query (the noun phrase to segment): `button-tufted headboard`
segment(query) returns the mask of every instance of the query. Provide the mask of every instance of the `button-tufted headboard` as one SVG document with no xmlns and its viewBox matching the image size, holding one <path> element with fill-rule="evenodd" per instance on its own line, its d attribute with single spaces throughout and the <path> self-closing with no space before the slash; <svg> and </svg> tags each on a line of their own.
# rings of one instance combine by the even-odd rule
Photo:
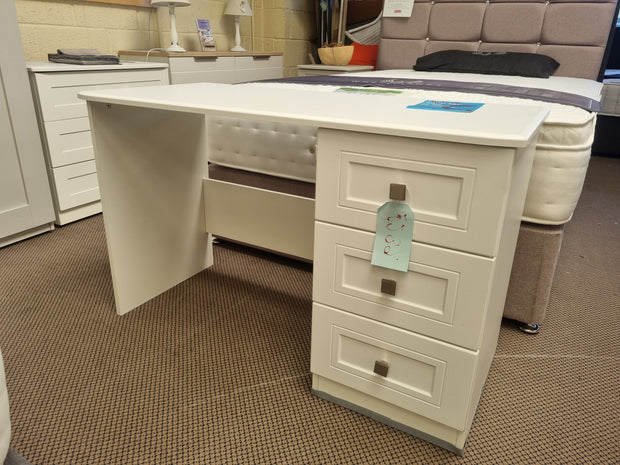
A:
<svg viewBox="0 0 620 465">
<path fill-rule="evenodd" d="M 609 36 L 617 15 L 616 0 L 416 0 L 411 18 L 383 18 L 377 65 L 377 69 L 411 68 L 419 56 L 442 50 L 453 49 L 479 51 L 508 51 L 544 54 L 550 56 L 561 64 L 554 75 L 598 79 L 604 57 Z"/>
</svg>

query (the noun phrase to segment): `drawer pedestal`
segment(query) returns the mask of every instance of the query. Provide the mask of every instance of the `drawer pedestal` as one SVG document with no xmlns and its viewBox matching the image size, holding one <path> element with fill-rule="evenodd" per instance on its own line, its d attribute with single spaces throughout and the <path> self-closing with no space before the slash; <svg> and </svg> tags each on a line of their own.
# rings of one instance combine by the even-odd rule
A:
<svg viewBox="0 0 620 465">
<path fill-rule="evenodd" d="M 534 143 L 522 148 L 501 147 L 320 129 L 318 139 L 311 366 L 313 393 L 427 440 L 462 455 L 495 350 L 534 151 Z M 404 186 L 404 200 L 415 214 L 411 255 L 406 273 L 371 264 L 378 208 L 394 195 L 394 185 Z"/>
</svg>

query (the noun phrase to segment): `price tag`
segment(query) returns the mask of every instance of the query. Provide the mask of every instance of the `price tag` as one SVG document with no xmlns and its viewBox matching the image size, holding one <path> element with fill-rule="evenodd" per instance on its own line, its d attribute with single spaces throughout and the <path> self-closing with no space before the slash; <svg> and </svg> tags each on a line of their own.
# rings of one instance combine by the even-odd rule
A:
<svg viewBox="0 0 620 465">
<path fill-rule="evenodd" d="M 403 202 L 392 201 L 388 201 L 380 207 L 377 212 L 377 217 L 376 234 L 371 262 L 373 265 L 405 272 L 408 270 L 408 265 L 411 253 L 413 234 L 414 214 L 409 205 Z"/>
</svg>

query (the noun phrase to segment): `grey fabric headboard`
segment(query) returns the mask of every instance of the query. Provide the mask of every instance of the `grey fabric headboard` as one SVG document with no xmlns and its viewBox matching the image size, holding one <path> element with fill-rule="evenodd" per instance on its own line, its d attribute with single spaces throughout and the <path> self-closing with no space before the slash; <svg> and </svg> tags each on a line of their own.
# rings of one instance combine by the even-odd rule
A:
<svg viewBox="0 0 620 465">
<path fill-rule="evenodd" d="M 546 54 L 561 63 L 554 75 L 597 79 L 604 58 L 609 35 L 617 15 L 616 0 L 434 0 L 416 0 L 411 18 L 383 18 L 376 69 L 411 69 L 418 57 L 437 51 L 450 49 L 478 51 L 508 51 Z"/>
</svg>

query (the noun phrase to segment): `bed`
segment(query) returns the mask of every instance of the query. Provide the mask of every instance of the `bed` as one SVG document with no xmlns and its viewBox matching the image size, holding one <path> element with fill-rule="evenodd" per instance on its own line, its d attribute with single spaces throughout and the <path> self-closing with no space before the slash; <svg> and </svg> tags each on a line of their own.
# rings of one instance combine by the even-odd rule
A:
<svg viewBox="0 0 620 465">
<path fill-rule="evenodd" d="M 382 98 L 399 98 L 462 101 L 503 101 L 547 106 L 551 111 L 540 132 L 503 316 L 520 322 L 522 331 L 537 334 L 544 319 L 565 224 L 570 221 L 581 192 L 589 160 L 602 87 L 601 83 L 609 38 L 617 15 L 616 0 L 442 1 L 416 0 L 411 18 L 382 18 L 376 72 L 332 76 L 322 82 L 319 76 L 279 81 L 241 84 L 255 86 L 293 86 L 312 92 L 354 91 L 366 94 L 359 104 L 380 105 Z M 314 195 L 316 127 L 275 125 L 261 121 L 219 117 L 208 119 L 209 180 L 205 184 L 216 201 L 207 208 L 209 229 L 216 236 L 312 261 L 312 221 L 309 205 Z M 417 71 L 412 66 L 425 62 L 422 57 L 435 57 L 454 50 L 477 57 L 509 55 L 549 57 L 558 65 L 550 77 L 490 74 L 477 68 L 447 72 L 443 70 Z M 261 221 L 272 216 L 272 205 L 284 206 L 293 215 L 282 221 Z M 225 221 L 229 211 L 246 212 L 247 222 Z M 373 90 L 394 88 L 384 82 L 398 82 L 398 92 L 368 92 Z M 569 100 L 554 100 L 548 94 L 560 94 Z"/>
</svg>

